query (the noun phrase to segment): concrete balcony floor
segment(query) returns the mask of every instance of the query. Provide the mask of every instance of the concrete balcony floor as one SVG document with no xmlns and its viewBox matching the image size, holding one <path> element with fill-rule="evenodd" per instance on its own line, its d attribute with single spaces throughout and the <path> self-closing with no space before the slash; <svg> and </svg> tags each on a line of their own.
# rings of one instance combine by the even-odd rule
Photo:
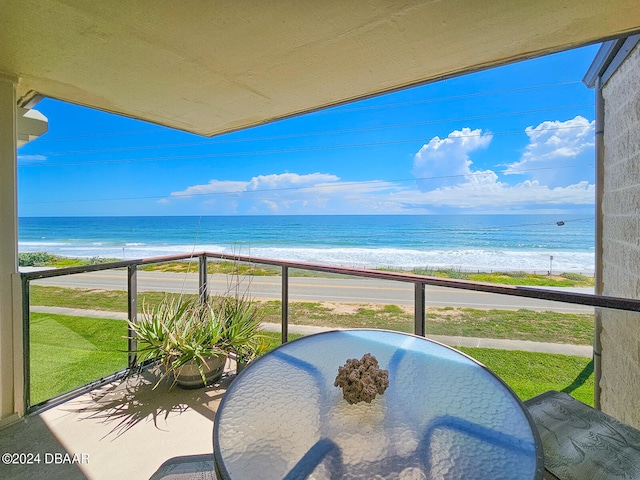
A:
<svg viewBox="0 0 640 480">
<path fill-rule="evenodd" d="M 140 375 L 112 383 L 42 412 L 28 416 L 0 430 L 0 454 L 11 453 L 40 454 L 40 462 L 29 465 L 7 465 L 0 461 L 0 479 L 95 479 L 124 480 L 149 479 L 164 462 L 177 457 L 199 455 L 202 459 L 211 460 L 213 451 L 212 436 L 215 415 L 220 401 L 235 371 L 235 365 L 230 360 L 224 375 L 217 384 L 201 389 L 185 390 L 163 383 L 153 390 L 156 379 L 152 372 L 144 372 Z M 75 453 L 78 463 L 58 463 L 74 459 Z"/>
</svg>

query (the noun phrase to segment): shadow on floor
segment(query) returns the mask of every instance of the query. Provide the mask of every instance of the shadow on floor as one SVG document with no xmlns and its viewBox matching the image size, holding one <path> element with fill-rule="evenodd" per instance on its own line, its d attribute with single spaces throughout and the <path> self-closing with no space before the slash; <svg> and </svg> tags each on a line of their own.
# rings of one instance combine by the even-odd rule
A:
<svg viewBox="0 0 640 480">
<path fill-rule="evenodd" d="M 196 411 L 213 423 L 216 413 L 217 405 L 234 376 L 227 373 L 216 383 L 205 388 L 186 390 L 173 386 L 167 381 L 153 389 L 158 377 L 151 371 L 144 371 L 138 375 L 129 378 L 120 383 L 111 384 L 91 393 L 90 398 L 68 402 L 64 410 L 79 415 L 80 419 L 90 419 L 113 427 L 103 438 L 113 435 L 117 438 L 142 421 L 147 422 L 152 419 L 154 426 L 159 429 L 158 419 L 162 418 L 166 420 L 171 414 L 180 414 L 190 409 Z"/>
<path fill-rule="evenodd" d="M 162 383 L 154 390 L 157 378 L 152 371 L 144 371 L 138 375 L 114 382 L 44 411 L 27 416 L 19 421 L 0 430 L 0 453 L 40 454 L 39 462 L 27 465 L 19 458 L 16 466 L 0 463 L 0 479 L 59 480 L 129 478 L 146 479 L 168 459 L 187 458 L 189 450 L 194 453 L 212 452 L 211 438 L 210 434 L 220 400 L 234 376 L 228 369 L 217 384 L 194 390 L 185 390 Z M 75 452 L 87 452 L 91 462 L 57 462 L 67 454 L 72 461 Z M 188 468 L 187 461 L 183 461 L 181 468 Z M 175 455 L 186 454 L 183 458 Z"/>
</svg>

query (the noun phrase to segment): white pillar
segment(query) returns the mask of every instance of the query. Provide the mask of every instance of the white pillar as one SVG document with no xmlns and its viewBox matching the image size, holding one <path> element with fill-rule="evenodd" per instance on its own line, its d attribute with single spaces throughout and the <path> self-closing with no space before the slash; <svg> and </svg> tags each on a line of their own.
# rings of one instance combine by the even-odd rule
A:
<svg viewBox="0 0 640 480">
<path fill-rule="evenodd" d="M 14 315 L 14 307 L 15 295 L 20 295 L 13 286 L 17 272 L 17 166 L 16 139 L 16 84 L 14 80 L 0 75 L 0 425 L 23 413 L 22 401 L 16 401 L 17 391 L 22 391 L 22 375 L 16 375 L 18 365 L 22 365 L 22 350 L 19 338 L 19 327 L 14 320 L 19 315 Z"/>
</svg>

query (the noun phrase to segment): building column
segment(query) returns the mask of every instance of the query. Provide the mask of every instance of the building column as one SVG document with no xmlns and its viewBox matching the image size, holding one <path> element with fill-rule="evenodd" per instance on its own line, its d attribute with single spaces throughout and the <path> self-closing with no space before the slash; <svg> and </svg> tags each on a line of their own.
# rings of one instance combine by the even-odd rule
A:
<svg viewBox="0 0 640 480">
<path fill-rule="evenodd" d="M 23 363 L 22 356 L 21 324 L 14 321 L 20 316 L 15 314 L 14 301 L 21 296 L 20 290 L 16 291 L 18 266 L 17 243 L 17 168 L 16 129 L 16 83 L 13 79 L 0 75 L 0 285 L 0 426 L 23 414 L 23 401 L 16 397 L 21 397 L 23 379 L 20 371 Z"/>
</svg>

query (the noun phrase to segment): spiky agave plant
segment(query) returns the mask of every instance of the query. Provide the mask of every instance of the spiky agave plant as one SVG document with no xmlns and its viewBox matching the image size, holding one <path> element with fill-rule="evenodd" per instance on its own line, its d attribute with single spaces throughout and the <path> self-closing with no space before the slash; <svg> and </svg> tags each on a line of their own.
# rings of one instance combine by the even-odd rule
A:
<svg viewBox="0 0 640 480">
<path fill-rule="evenodd" d="M 227 355 L 224 345 L 226 337 L 224 323 L 219 310 L 208 304 L 199 302 L 198 299 L 188 300 L 181 298 L 165 297 L 159 304 L 150 309 L 143 305 L 143 319 L 136 323 L 129 321 L 129 325 L 137 344 L 135 351 L 140 363 L 151 360 L 164 366 L 163 373 L 154 388 L 167 376 L 173 375 L 175 381 L 183 367 L 191 362 L 196 366 L 205 385 L 207 371 L 206 358 L 219 355 Z"/>
<path fill-rule="evenodd" d="M 216 309 L 219 313 L 223 327 L 221 344 L 226 351 L 235 353 L 238 360 L 247 361 L 264 352 L 268 347 L 264 336 L 260 332 L 260 325 L 262 318 L 262 314 L 255 304 L 245 295 L 220 296 L 215 300 Z"/>
</svg>

